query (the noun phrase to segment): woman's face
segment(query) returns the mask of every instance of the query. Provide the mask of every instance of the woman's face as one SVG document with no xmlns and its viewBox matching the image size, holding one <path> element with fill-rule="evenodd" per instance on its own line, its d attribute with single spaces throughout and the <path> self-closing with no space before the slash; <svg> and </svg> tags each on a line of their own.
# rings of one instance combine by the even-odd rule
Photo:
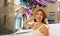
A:
<svg viewBox="0 0 60 36">
<path fill-rule="evenodd" d="M 36 21 L 40 21 L 38 22 L 42 21 L 43 17 L 43 15 L 42 11 L 38 11 L 36 14 Z"/>
</svg>

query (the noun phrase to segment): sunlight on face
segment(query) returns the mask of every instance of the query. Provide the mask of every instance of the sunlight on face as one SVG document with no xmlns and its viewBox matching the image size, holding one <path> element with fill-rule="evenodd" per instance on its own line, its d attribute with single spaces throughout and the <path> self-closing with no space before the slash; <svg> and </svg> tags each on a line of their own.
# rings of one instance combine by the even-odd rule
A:
<svg viewBox="0 0 60 36">
<path fill-rule="evenodd" d="M 43 17 L 43 15 L 42 11 L 38 11 L 36 14 L 36 20 L 38 21 L 42 21 Z"/>
</svg>

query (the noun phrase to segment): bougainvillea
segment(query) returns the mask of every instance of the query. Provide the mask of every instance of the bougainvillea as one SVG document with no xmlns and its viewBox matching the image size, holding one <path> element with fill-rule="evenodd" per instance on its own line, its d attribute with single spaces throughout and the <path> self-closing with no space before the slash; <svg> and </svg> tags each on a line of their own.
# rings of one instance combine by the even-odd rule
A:
<svg viewBox="0 0 60 36">
<path fill-rule="evenodd" d="M 41 7 L 42 6 L 43 7 L 47 7 L 47 4 L 52 3 L 53 4 L 57 2 L 57 0 L 20 0 L 21 4 L 20 2 L 20 5 L 24 6 L 24 5 L 30 8 L 31 9 L 37 7 L 37 5 Z M 29 10 L 23 15 L 27 16 L 31 14 L 32 14 L 32 10 Z"/>
</svg>

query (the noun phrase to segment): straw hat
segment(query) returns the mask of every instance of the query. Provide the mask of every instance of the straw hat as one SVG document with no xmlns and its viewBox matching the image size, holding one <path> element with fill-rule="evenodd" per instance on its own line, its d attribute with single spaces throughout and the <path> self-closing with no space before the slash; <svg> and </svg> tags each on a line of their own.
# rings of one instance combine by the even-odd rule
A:
<svg viewBox="0 0 60 36">
<path fill-rule="evenodd" d="M 33 11 L 33 16 L 36 14 L 34 13 L 38 11 L 36 10 L 42 9 L 45 13 L 48 19 L 49 15 L 49 10 L 47 8 L 41 7 L 36 7 Z"/>
</svg>

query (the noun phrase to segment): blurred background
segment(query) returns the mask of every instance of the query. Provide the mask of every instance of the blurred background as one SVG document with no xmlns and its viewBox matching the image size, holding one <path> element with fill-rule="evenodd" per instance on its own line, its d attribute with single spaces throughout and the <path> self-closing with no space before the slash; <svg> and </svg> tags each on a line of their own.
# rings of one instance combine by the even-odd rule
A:
<svg viewBox="0 0 60 36">
<path fill-rule="evenodd" d="M 12 34 L 12 35 L 14 34 L 15 35 L 17 36 L 18 33 L 18 36 L 20 35 L 20 36 L 25 36 L 25 35 L 28 36 L 29 35 L 30 36 L 30 33 L 27 32 L 31 32 L 32 29 L 30 27 L 27 27 L 27 26 L 23 25 L 23 21 L 27 20 L 29 18 L 32 16 L 33 11 L 36 7 L 42 7 L 48 10 L 49 12 L 46 12 L 47 13 L 47 16 L 50 16 L 48 17 L 48 25 L 49 25 L 51 32 L 51 36 L 60 36 L 59 33 L 60 33 L 60 0 L 0 0 L 0 35 L 6 36 L 5 35 L 7 36 Z M 27 33 L 27 34 L 23 34 L 23 33 Z M 22 33 L 23 35 L 21 35 Z M 27 35 L 27 34 L 29 34 Z"/>
</svg>

